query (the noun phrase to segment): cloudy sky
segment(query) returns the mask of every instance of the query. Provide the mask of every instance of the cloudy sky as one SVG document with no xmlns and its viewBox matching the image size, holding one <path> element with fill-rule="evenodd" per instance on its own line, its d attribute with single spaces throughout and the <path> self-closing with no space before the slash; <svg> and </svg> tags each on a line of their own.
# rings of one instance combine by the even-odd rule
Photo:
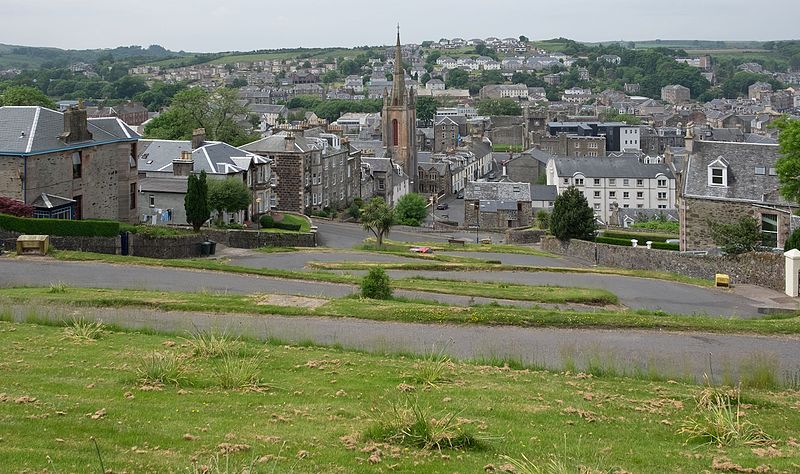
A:
<svg viewBox="0 0 800 474">
<path fill-rule="evenodd" d="M 0 43 L 75 49 L 157 44 L 173 50 L 213 52 L 294 47 L 379 45 L 392 43 L 395 24 L 401 23 L 403 42 L 419 42 L 447 37 L 527 36 L 533 39 L 545 39 L 561 36 L 581 41 L 668 39 L 765 40 L 800 38 L 800 0 L 655 0 L 417 0 L 337 0 L 223 0 L 142 0 L 125 2 L 110 0 L 0 0 Z"/>
</svg>

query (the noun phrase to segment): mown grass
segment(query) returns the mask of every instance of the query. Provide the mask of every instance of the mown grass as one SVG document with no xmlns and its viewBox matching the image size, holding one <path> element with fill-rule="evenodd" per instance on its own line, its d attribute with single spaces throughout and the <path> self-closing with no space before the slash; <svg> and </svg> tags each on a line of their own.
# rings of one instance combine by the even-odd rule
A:
<svg viewBox="0 0 800 474">
<path fill-rule="evenodd" d="M 361 244 L 354 247 L 358 250 L 385 252 L 391 252 L 398 251 L 408 255 L 410 247 L 429 247 L 437 251 L 481 252 L 512 254 L 527 255 L 558 258 L 557 256 L 530 246 L 506 244 L 482 244 L 466 243 L 463 245 L 451 244 L 447 242 L 419 242 L 411 243 L 388 240 L 384 240 L 383 247 L 378 248 L 374 238 L 368 238 Z"/>
<path fill-rule="evenodd" d="M 300 315 L 357 318 L 379 321 L 397 321 L 421 323 L 442 323 L 492 325 L 513 325 L 527 327 L 650 329 L 774 335 L 800 333 L 800 316 L 756 320 L 713 318 L 698 316 L 671 315 L 656 311 L 598 311 L 587 312 L 541 308 L 523 308 L 490 304 L 466 307 L 402 300 L 370 300 L 353 297 L 333 299 L 314 309 L 297 307 L 259 304 L 259 295 L 250 296 L 207 293 L 180 293 L 137 290 L 70 288 L 64 293 L 51 294 L 47 288 L 1 288 L 0 303 L 8 304 L 45 305 L 63 305 L 73 307 L 133 307 L 155 309 L 166 311 L 195 311 L 238 314 L 295 316 Z"/>
<path fill-rule="evenodd" d="M 452 362 L 452 382 L 405 394 L 403 383 L 416 369 L 416 360 L 401 356 L 379 356 L 333 349 L 244 341 L 246 354 L 239 357 L 246 369 L 230 379 L 232 389 L 221 386 L 219 360 L 195 356 L 172 336 L 110 331 L 93 344 L 62 341 L 60 327 L 0 322 L 2 374 L 0 378 L 1 466 L 8 472 L 100 472 L 95 440 L 105 468 L 114 472 L 206 472 L 202 466 L 221 466 L 224 472 L 341 472 L 484 472 L 489 464 L 498 468 L 510 459 L 525 459 L 536 465 L 546 465 L 554 454 L 568 453 L 569 467 L 589 466 L 602 472 L 704 472 L 722 455 L 749 469 L 768 464 L 776 472 L 796 470 L 800 450 L 794 440 L 800 421 L 800 393 L 750 390 L 748 396 L 759 403 L 741 407 L 747 420 L 770 434 L 781 456 L 764 459 L 742 442 L 720 447 L 690 441 L 677 429 L 687 420 L 696 418 L 699 387 L 675 383 L 648 382 L 622 378 L 598 379 L 582 375 L 499 368 Z M 142 384 L 138 368 L 155 353 L 168 353 L 182 365 L 176 372 L 172 364 L 152 372 L 168 383 Z M 241 389 L 240 380 L 281 387 L 275 390 Z M 394 407 L 399 410 L 396 418 L 383 416 Z M 193 383 L 176 385 L 171 380 L 187 378 Z"/>
</svg>

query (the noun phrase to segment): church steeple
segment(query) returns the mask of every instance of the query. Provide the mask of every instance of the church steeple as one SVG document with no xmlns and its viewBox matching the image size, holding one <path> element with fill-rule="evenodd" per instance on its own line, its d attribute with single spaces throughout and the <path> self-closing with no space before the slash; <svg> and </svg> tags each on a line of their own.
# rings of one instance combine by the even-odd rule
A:
<svg viewBox="0 0 800 474">
<path fill-rule="evenodd" d="M 391 97 L 392 105 L 404 105 L 405 101 L 406 91 L 404 80 L 405 75 L 403 70 L 401 45 L 400 38 L 400 28 L 398 23 L 397 30 L 397 35 L 394 65 L 392 95 Z"/>
</svg>

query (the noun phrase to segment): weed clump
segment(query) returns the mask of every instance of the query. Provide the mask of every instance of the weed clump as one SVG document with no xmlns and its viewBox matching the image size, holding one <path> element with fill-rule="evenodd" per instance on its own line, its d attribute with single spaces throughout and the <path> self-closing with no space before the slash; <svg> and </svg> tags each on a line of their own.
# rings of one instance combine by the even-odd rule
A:
<svg viewBox="0 0 800 474">
<path fill-rule="evenodd" d="M 382 268 L 373 268 L 369 270 L 369 272 L 363 279 L 361 285 L 361 291 L 362 297 L 371 299 L 386 300 L 390 299 L 392 295 L 392 290 L 389 276 L 386 273 Z"/>
<path fill-rule="evenodd" d="M 412 376 L 413 382 L 425 386 L 434 387 L 439 384 L 452 381 L 448 375 L 451 364 L 450 358 L 442 351 L 439 352 L 430 354 L 415 367 L 415 371 Z"/>
<path fill-rule="evenodd" d="M 198 332 L 193 334 L 186 340 L 192 352 L 193 356 L 197 357 L 214 358 L 228 356 L 238 353 L 242 348 L 242 342 L 231 337 L 224 333 L 218 334 L 211 332 Z"/>
<path fill-rule="evenodd" d="M 214 367 L 214 374 L 217 382 L 223 389 L 256 389 L 264 386 L 261 379 L 259 360 L 257 358 L 247 359 L 238 359 L 231 356 L 225 356 L 219 364 Z"/>
<path fill-rule="evenodd" d="M 160 385 L 170 384 L 179 385 L 187 380 L 187 372 L 183 360 L 175 354 L 170 352 L 160 352 L 154 351 L 142 360 L 137 370 L 138 379 L 142 384 L 156 385 Z"/>
<path fill-rule="evenodd" d="M 101 321 L 90 321 L 80 318 L 72 318 L 67 324 L 64 329 L 65 337 L 79 341 L 93 341 L 100 338 L 105 328 Z"/>
<path fill-rule="evenodd" d="M 739 389 L 719 389 L 708 386 L 696 398 L 697 406 L 695 415 L 684 422 L 678 432 L 680 434 L 687 434 L 689 442 L 701 442 L 702 445 L 713 444 L 720 446 L 729 446 L 741 443 L 748 445 L 763 445 L 771 442 L 772 438 L 759 427 L 750 421 L 743 419 L 740 403 L 741 394 Z"/>
</svg>

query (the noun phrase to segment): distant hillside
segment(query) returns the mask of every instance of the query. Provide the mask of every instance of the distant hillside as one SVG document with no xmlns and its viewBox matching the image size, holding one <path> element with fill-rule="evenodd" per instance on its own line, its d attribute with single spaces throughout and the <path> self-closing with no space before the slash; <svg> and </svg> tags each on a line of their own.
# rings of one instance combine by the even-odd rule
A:
<svg viewBox="0 0 800 474">
<path fill-rule="evenodd" d="M 0 69 L 12 68 L 27 69 L 35 69 L 44 65 L 55 66 L 64 66 L 79 62 L 92 63 L 97 62 L 98 59 L 112 55 L 115 60 L 142 59 L 142 62 L 171 58 L 177 58 L 189 55 L 190 53 L 170 51 L 158 45 L 152 45 L 146 48 L 139 46 L 128 46 L 109 49 L 71 50 L 55 48 L 25 46 L 0 44 Z"/>
</svg>

